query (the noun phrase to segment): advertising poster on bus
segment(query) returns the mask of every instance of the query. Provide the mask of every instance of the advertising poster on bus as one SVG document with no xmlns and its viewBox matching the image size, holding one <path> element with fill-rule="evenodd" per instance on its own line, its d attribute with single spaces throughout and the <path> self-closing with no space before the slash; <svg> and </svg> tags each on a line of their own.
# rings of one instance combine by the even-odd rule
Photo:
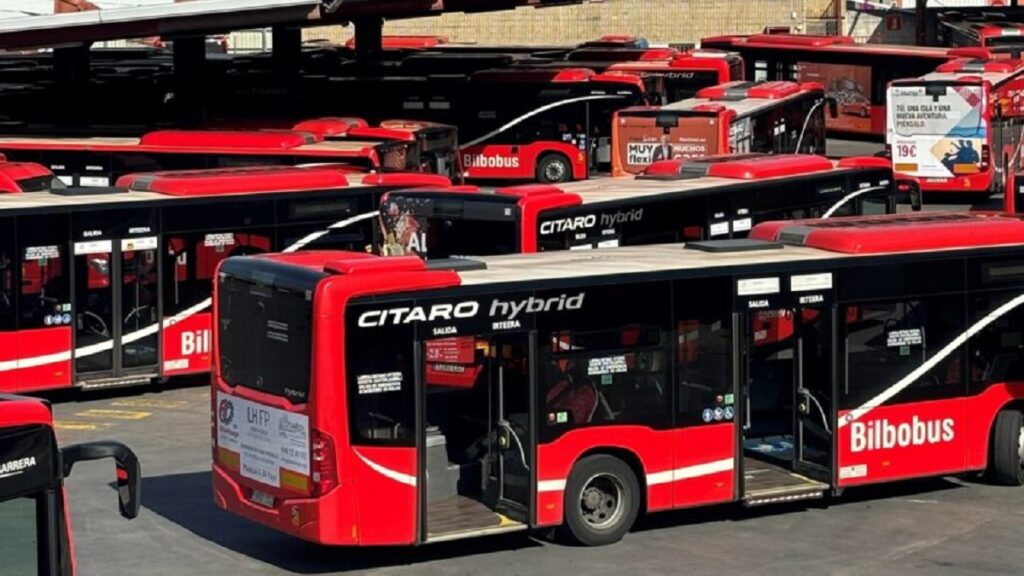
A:
<svg viewBox="0 0 1024 576">
<path fill-rule="evenodd" d="M 675 125 L 667 128 L 660 127 L 655 117 L 645 116 L 619 116 L 613 145 L 617 157 L 616 174 L 640 174 L 652 163 L 665 160 L 700 157 L 725 152 L 719 150 L 719 121 L 718 117 L 680 115 L 676 117 Z"/>
<path fill-rule="evenodd" d="M 870 99 L 871 77 L 871 67 L 865 66 L 803 62 L 798 62 L 797 66 L 798 82 L 817 82 L 824 86 L 828 97 L 834 98 L 838 103 L 838 115 L 834 118 L 827 116 L 827 127 L 832 130 L 866 133 L 871 133 L 871 104 Z"/>
<path fill-rule="evenodd" d="M 985 93 L 981 86 L 944 86 L 938 94 L 922 85 L 914 86 L 892 86 L 888 92 L 888 139 L 891 146 L 895 171 L 913 176 L 931 178 L 944 178 L 979 173 L 982 149 L 987 137 L 987 124 L 984 118 Z"/>
</svg>

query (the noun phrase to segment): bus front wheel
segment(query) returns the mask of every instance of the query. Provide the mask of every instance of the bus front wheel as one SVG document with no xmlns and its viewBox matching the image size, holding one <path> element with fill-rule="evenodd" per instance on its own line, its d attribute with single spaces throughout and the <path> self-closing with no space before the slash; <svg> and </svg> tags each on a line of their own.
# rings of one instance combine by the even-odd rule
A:
<svg viewBox="0 0 1024 576">
<path fill-rule="evenodd" d="M 571 541 L 588 546 L 606 545 L 619 541 L 631 527 L 637 516 L 641 499 L 639 484 L 631 468 L 620 459 L 605 454 L 596 454 L 584 458 L 577 462 L 569 476 L 564 497 L 565 524 L 561 528 L 562 535 Z"/>
<path fill-rule="evenodd" d="M 994 424 L 991 471 L 993 480 L 997 483 L 1002 485 L 1017 486 L 1024 485 L 1024 415 L 1018 410 L 1009 409 L 999 412 Z"/>
<path fill-rule="evenodd" d="M 572 167 L 568 159 L 562 154 L 551 153 L 542 156 L 538 162 L 536 172 L 536 177 L 539 182 L 550 184 L 562 183 L 571 181 L 573 177 L 573 172 Z"/>
</svg>

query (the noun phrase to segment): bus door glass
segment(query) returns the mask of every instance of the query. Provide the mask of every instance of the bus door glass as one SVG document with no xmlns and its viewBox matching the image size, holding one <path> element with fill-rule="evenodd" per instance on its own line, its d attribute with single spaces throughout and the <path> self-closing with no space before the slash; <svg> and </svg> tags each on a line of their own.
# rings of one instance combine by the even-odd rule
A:
<svg viewBox="0 0 1024 576">
<path fill-rule="evenodd" d="M 151 210 L 78 214 L 73 220 L 74 292 L 73 307 L 76 381 L 87 381 L 136 375 L 155 376 L 157 371 L 159 306 L 158 283 L 158 238 L 154 234 Z"/>
<path fill-rule="evenodd" d="M 534 450 L 530 409 L 533 378 L 533 335 L 522 333 L 497 337 L 463 336 L 432 339 L 424 342 L 421 369 L 425 409 L 422 420 L 424 444 L 422 448 L 426 473 L 425 489 L 421 496 L 426 502 L 426 537 L 428 541 L 454 535 L 493 530 L 514 523 L 527 523 L 529 516 L 531 492 L 530 481 Z"/>
</svg>

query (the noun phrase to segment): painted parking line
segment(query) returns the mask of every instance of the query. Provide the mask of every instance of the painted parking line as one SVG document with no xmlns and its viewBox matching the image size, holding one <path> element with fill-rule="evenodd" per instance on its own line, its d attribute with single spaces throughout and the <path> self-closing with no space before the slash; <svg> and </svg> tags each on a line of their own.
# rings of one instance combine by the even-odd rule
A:
<svg viewBox="0 0 1024 576">
<path fill-rule="evenodd" d="M 54 428 L 59 431 L 61 430 L 72 431 L 93 431 L 107 429 L 114 425 L 106 422 L 93 422 L 66 420 L 54 420 Z"/>
<path fill-rule="evenodd" d="M 109 418 L 123 420 L 140 420 L 148 417 L 153 414 L 151 412 L 103 409 L 90 409 L 75 414 L 75 416 L 84 417 Z"/>
<path fill-rule="evenodd" d="M 122 399 L 111 403 L 112 406 L 120 407 L 143 408 L 172 409 L 181 408 L 189 403 L 186 401 L 182 401 L 155 399 Z"/>
</svg>

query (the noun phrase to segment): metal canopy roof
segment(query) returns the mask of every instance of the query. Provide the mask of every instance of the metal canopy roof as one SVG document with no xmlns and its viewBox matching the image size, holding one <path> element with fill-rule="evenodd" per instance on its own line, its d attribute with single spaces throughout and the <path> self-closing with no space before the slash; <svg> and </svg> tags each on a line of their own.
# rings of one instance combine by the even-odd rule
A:
<svg viewBox="0 0 1024 576">
<path fill-rule="evenodd" d="M 546 6 L 579 3 L 583 0 L 199 0 L 173 3 L 169 0 L 167 4 L 0 19 L 0 49 L 9 49 L 52 46 L 128 38 L 219 33 L 239 29 L 264 27 L 279 24 L 307 26 L 343 23 L 353 19 L 372 17 L 389 18 L 404 18 L 439 14 L 445 12 L 480 12 L 510 9 L 520 6 Z"/>
</svg>

